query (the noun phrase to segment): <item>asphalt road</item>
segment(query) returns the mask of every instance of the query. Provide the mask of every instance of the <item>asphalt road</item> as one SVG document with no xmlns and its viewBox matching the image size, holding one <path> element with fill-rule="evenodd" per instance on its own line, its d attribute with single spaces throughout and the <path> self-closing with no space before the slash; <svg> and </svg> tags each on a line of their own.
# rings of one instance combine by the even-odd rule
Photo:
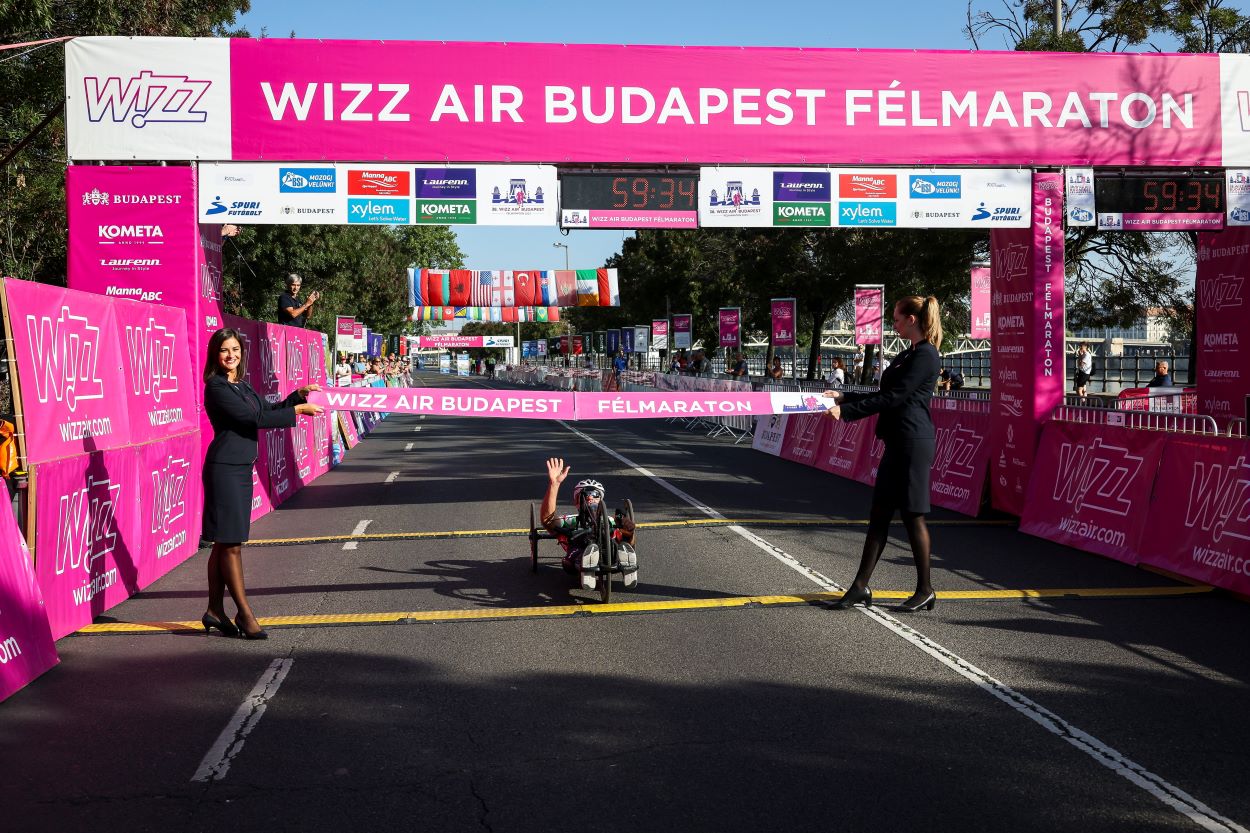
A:
<svg viewBox="0 0 1250 833">
<path fill-rule="evenodd" d="M 255 525 L 245 560 L 252 604 L 272 638 L 251 643 L 185 629 L 204 612 L 204 551 L 96 623 L 122 623 L 118 632 L 85 632 L 60 641 L 61 665 L 0 706 L 0 831 L 335 831 L 793 830 L 1084 831 L 1242 830 L 1250 822 L 1249 607 L 1239 601 L 1020 534 L 994 519 L 975 523 L 940 510 L 931 515 L 938 608 L 918 615 L 829 611 L 823 601 L 854 576 L 870 491 L 858 484 L 659 421 L 583 424 L 393 416 L 332 472 Z M 523 529 L 545 486 L 543 460 L 566 457 L 576 478 L 592 475 L 607 484 L 609 505 L 631 497 L 644 525 L 639 534 L 640 585 L 603 608 L 596 594 L 572 589 L 547 541 L 540 571 L 532 574 Z M 905 598 L 915 578 L 900 526 L 873 580 L 880 597 Z M 423 385 L 482 385 L 426 375 Z M 1023 598 L 1018 590 L 1063 590 Z"/>
</svg>

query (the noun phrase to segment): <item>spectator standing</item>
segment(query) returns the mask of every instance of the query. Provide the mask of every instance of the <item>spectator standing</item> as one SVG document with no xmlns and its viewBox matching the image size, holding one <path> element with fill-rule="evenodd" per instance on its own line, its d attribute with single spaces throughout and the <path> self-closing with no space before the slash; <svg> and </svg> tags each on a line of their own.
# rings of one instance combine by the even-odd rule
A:
<svg viewBox="0 0 1250 833">
<path fill-rule="evenodd" d="M 277 323 L 284 325 L 304 328 L 313 306 L 320 296 L 319 292 L 315 291 L 311 293 L 307 302 L 301 303 L 299 297 L 302 284 L 302 279 L 298 274 L 292 273 L 287 276 L 285 283 L 286 291 L 279 296 L 278 303 Z"/>
<path fill-rule="evenodd" d="M 339 387 L 345 387 L 350 385 L 351 381 L 352 370 L 345 354 L 339 353 L 339 359 L 334 368 L 335 385 Z"/>
<path fill-rule="evenodd" d="M 689 367 L 691 375 L 701 375 L 707 371 L 708 366 L 708 362 L 702 350 L 698 350 L 693 353 Z"/>
<path fill-rule="evenodd" d="M 735 354 L 735 360 L 733 366 L 729 372 L 729 374 L 733 379 L 741 381 L 746 381 L 748 377 L 748 368 L 747 363 L 742 353 L 739 352 Z"/>
<path fill-rule="evenodd" d="M 618 350 L 612 362 L 615 380 L 619 386 L 621 374 L 627 369 L 628 363 L 623 350 Z"/>
<path fill-rule="evenodd" d="M 1167 361 L 1163 360 L 1159 360 L 1156 364 L 1155 369 L 1155 376 L 1147 383 L 1147 387 L 1173 387 L 1174 383 L 1173 378 L 1169 371 L 1169 365 Z"/>
<path fill-rule="evenodd" d="M 1074 391 L 1079 396 L 1084 398 L 1087 394 L 1086 389 L 1093 372 L 1093 358 L 1085 341 L 1078 344 L 1076 356 L 1076 362 L 1074 384 Z"/>
<path fill-rule="evenodd" d="M 826 382 L 832 389 L 840 389 L 846 384 L 846 368 L 842 358 L 835 356 L 832 361 L 831 369 L 826 376 Z"/>
<path fill-rule="evenodd" d="M 783 379 L 784 375 L 784 370 L 779 356 L 774 356 L 773 363 L 766 373 L 767 377 L 771 380 L 776 381 Z"/>
</svg>

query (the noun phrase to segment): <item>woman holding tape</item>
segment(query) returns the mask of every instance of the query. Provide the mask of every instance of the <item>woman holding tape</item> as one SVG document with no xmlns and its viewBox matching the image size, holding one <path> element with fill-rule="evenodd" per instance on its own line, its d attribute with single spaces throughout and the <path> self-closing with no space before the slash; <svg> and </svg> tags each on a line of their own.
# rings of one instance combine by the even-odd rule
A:
<svg viewBox="0 0 1250 833">
<path fill-rule="evenodd" d="M 938 300 L 933 297 L 908 296 L 898 300 L 893 311 L 894 330 L 913 345 L 896 356 L 883 373 L 879 392 L 858 394 L 829 389 L 823 395 L 839 402 L 826 413 L 833 418 L 851 420 L 877 414 L 876 434 L 885 444 L 874 489 L 867 535 L 856 579 L 834 608 L 842 611 L 860 602 L 871 607 L 873 594 L 867 585 L 884 547 L 895 511 L 901 511 L 917 572 L 916 592 L 895 610 L 906 613 L 933 609 L 936 597 L 930 579 L 930 540 L 924 515 L 930 510 L 930 471 L 935 455 L 935 432 L 928 407 L 940 369 L 939 349 L 942 338 Z"/>
<path fill-rule="evenodd" d="M 203 474 L 204 490 L 203 539 L 214 542 L 208 561 L 209 602 L 202 623 L 207 634 L 215 627 L 227 636 L 241 636 L 248 639 L 266 639 L 268 635 L 258 624 L 246 597 L 241 553 L 242 543 L 249 538 L 252 495 L 252 470 L 258 454 L 258 429 L 293 427 L 299 415 L 320 415 L 322 407 L 305 403 L 309 392 L 321 389 L 319 385 L 306 386 L 276 405 L 265 402 L 243 378 L 246 358 L 239 332 L 226 327 L 215 332 L 209 340 L 204 375 L 206 412 L 214 431 L 214 437 L 206 452 Z M 239 612 L 232 625 L 224 611 L 224 590 L 228 588 Z"/>
</svg>

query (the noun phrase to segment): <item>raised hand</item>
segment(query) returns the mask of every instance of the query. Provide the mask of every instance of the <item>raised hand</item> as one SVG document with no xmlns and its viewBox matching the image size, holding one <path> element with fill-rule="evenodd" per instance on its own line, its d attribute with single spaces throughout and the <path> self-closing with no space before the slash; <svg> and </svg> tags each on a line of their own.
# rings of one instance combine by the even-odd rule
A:
<svg viewBox="0 0 1250 833">
<path fill-rule="evenodd" d="M 565 466 L 563 458 L 553 458 L 548 459 L 546 464 L 549 481 L 554 484 L 560 484 L 566 479 L 572 468 Z"/>
</svg>

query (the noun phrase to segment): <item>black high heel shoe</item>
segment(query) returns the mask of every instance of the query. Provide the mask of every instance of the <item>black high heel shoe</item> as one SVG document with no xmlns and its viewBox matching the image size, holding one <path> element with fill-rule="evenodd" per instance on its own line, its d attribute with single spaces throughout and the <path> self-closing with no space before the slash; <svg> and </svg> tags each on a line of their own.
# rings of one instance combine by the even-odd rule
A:
<svg viewBox="0 0 1250 833">
<path fill-rule="evenodd" d="M 224 636 L 231 637 L 235 637 L 239 635 L 239 629 L 227 619 L 221 620 L 210 614 L 206 613 L 201 619 L 201 623 L 205 629 L 206 635 L 210 634 L 212 628 L 216 628 L 221 631 Z"/>
<path fill-rule="evenodd" d="M 837 610 L 845 610 L 849 609 L 854 605 L 862 602 L 865 607 L 872 607 L 872 592 L 870 588 L 865 588 L 861 591 L 853 587 L 846 591 L 842 597 L 832 605 L 832 609 Z"/>
<path fill-rule="evenodd" d="M 894 612 L 914 613 L 922 610 L 931 611 L 934 609 L 936 601 L 936 594 L 932 591 L 922 598 L 917 598 L 914 594 L 912 598 L 893 608 Z"/>
<path fill-rule="evenodd" d="M 237 615 L 234 621 L 237 628 L 239 637 L 249 640 L 263 640 L 268 639 L 268 633 L 263 629 L 248 633 L 243 627 Z"/>
</svg>

